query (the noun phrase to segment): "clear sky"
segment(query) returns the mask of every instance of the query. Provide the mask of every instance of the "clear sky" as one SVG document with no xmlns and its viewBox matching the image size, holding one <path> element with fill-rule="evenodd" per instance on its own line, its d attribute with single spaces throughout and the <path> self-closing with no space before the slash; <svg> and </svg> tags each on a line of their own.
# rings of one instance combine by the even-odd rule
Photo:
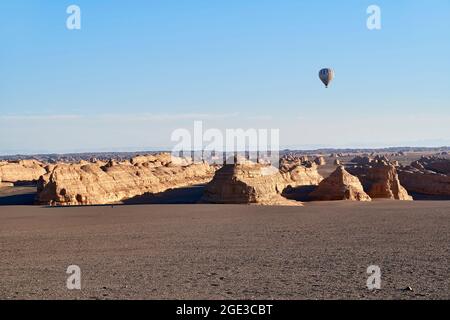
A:
<svg viewBox="0 0 450 320">
<path fill-rule="evenodd" d="M 0 1 L 0 154 L 20 153 L 158 149 L 171 147 L 170 134 L 176 128 L 192 129 L 194 120 L 203 120 L 206 128 L 280 128 L 281 147 L 301 148 L 328 147 L 434 146 L 450 144 L 450 0 L 348 0 L 344 1 L 254 0 L 149 0 L 142 1 L 86 0 L 61 1 L 49 0 Z M 66 7 L 76 3 L 81 9 L 81 30 L 68 30 Z M 367 6 L 375 4 L 381 8 L 381 30 L 367 30 Z M 322 87 L 317 74 L 321 67 L 333 67 L 336 77 L 329 90 Z"/>
</svg>

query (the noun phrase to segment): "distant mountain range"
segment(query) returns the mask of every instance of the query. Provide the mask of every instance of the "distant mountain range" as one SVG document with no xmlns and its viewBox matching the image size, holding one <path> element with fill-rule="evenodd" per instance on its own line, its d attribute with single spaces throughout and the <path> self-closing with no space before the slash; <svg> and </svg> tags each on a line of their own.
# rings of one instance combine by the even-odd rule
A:
<svg viewBox="0 0 450 320">
<path fill-rule="evenodd" d="M 163 152 L 171 152 L 167 150 L 161 150 L 157 151 L 154 150 L 150 151 L 117 152 L 96 152 L 74 153 L 69 153 L 59 154 L 55 153 L 47 154 L 34 154 L 28 155 L 21 154 L 0 156 L 0 160 L 11 160 L 34 159 L 45 162 L 74 162 L 82 160 L 86 160 L 87 161 L 95 159 L 102 160 L 107 160 L 111 159 L 120 160 L 128 159 L 135 156 L 145 154 L 153 154 Z M 321 154 L 356 153 L 387 153 L 410 152 L 429 152 L 433 153 L 444 152 L 450 152 L 450 146 L 444 146 L 440 147 L 397 147 L 375 148 L 324 148 L 307 150 L 305 149 L 284 149 L 280 151 L 281 155 L 290 153 L 299 154 Z M 190 152 L 185 152 L 185 156 L 189 156 Z"/>
</svg>

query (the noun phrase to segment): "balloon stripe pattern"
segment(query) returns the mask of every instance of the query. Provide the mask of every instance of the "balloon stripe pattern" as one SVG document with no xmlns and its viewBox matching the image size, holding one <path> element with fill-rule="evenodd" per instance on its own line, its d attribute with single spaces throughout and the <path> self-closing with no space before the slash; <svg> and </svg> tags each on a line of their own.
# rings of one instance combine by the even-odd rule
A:
<svg viewBox="0 0 450 320">
<path fill-rule="evenodd" d="M 319 76 L 320 80 L 324 83 L 325 87 L 328 88 L 328 86 L 334 78 L 334 70 L 330 68 L 324 68 L 326 69 L 321 69 L 319 72 Z"/>
</svg>

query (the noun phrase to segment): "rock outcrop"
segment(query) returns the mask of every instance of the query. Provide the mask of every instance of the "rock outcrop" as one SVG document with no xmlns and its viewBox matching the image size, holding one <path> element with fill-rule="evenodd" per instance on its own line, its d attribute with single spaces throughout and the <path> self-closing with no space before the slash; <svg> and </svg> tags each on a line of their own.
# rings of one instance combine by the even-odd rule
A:
<svg viewBox="0 0 450 320">
<path fill-rule="evenodd" d="M 114 203 L 148 193 L 159 193 L 174 188 L 204 183 L 210 181 L 214 173 L 214 168 L 206 163 L 198 163 L 186 165 L 178 165 L 185 161 L 176 157 L 172 157 L 168 154 L 162 154 L 154 156 L 141 157 L 119 162 L 111 160 L 105 164 L 101 162 L 92 163 L 64 164 L 48 165 L 48 173 L 42 176 L 38 182 L 38 192 L 36 200 L 37 204 L 58 205 L 86 205 Z"/>
<path fill-rule="evenodd" d="M 289 162 L 283 161 L 282 160 L 279 171 L 282 176 L 288 185 L 292 187 L 302 186 L 317 185 L 323 180 L 323 177 L 319 174 L 317 170 L 317 166 L 314 162 L 310 161 L 305 161 L 297 160 Z"/>
<path fill-rule="evenodd" d="M 249 161 L 245 161 L 231 165 L 226 165 L 217 171 L 213 179 L 206 187 L 202 201 L 208 203 L 249 204 L 272 205 L 301 205 L 301 203 L 296 201 L 286 199 L 282 195 L 284 189 L 288 186 L 297 186 L 302 185 L 317 184 L 323 179 L 317 172 L 316 166 L 312 165 L 308 167 L 297 164 L 290 164 L 285 162 L 281 169 L 265 164 L 255 163 Z"/>
<path fill-rule="evenodd" d="M 437 157 L 423 157 L 417 161 L 414 162 L 410 165 L 418 169 L 432 171 L 437 173 L 446 175 L 450 175 L 450 159 L 443 158 Z"/>
<path fill-rule="evenodd" d="M 326 161 L 324 157 L 322 156 L 318 156 L 320 157 L 316 157 L 314 160 L 315 163 L 320 166 L 326 165 Z"/>
<path fill-rule="evenodd" d="M 346 171 L 343 166 L 339 166 L 331 175 L 323 180 L 319 185 L 316 190 L 309 195 L 309 198 L 314 201 L 348 200 L 359 201 L 371 201 L 371 198 L 364 192 L 363 187 L 359 179 Z"/>
<path fill-rule="evenodd" d="M 367 165 L 374 161 L 374 159 L 368 156 L 355 156 L 350 162 L 360 165 Z"/>
<path fill-rule="evenodd" d="M 203 195 L 202 202 L 209 203 L 236 204 L 251 204 L 274 205 L 295 205 L 296 203 L 283 198 L 281 194 L 285 186 L 285 181 L 279 173 L 277 169 L 271 166 L 254 163 L 240 163 L 238 164 L 226 165 L 217 171 L 213 179 L 207 186 Z"/>
<path fill-rule="evenodd" d="M 190 158 L 183 158 L 174 156 L 169 153 L 161 153 L 156 155 L 142 155 L 134 157 L 130 159 L 131 164 L 135 165 L 139 165 L 143 164 L 144 165 L 156 167 L 167 166 L 187 166 L 193 163 Z"/>
<path fill-rule="evenodd" d="M 399 168 L 399 177 L 402 184 L 406 188 L 408 192 L 429 195 L 437 195 L 450 196 L 450 159 L 446 159 L 434 157 L 424 157 L 419 160 L 414 162 L 409 166 Z"/>
<path fill-rule="evenodd" d="M 0 175 L 0 188 L 11 187 L 15 184 L 7 182 L 2 182 L 1 177 Z"/>
<path fill-rule="evenodd" d="M 366 163 L 366 159 L 363 160 L 362 164 L 351 167 L 347 167 L 347 171 L 351 174 L 357 176 L 361 182 L 365 191 L 372 199 L 377 198 L 383 198 L 401 200 L 412 200 L 412 198 L 400 183 L 396 167 L 392 164 L 384 157 L 378 157 L 378 156 Z"/>
<path fill-rule="evenodd" d="M 4 162 L 0 163 L 0 180 L 4 182 L 14 183 L 23 182 L 34 182 L 38 180 L 40 176 L 46 173 L 46 171 L 43 164 L 36 160 L 20 160 L 16 161 Z"/>
</svg>

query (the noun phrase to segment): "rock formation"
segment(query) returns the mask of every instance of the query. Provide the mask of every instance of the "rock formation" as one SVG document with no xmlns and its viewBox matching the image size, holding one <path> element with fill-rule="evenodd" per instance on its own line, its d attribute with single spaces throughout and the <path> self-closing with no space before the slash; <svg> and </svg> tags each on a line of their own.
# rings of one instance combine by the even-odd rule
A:
<svg viewBox="0 0 450 320">
<path fill-rule="evenodd" d="M 174 156 L 169 153 L 162 153 L 155 155 L 142 155 L 134 157 L 130 159 L 131 164 L 136 165 L 144 164 L 146 165 L 150 165 L 154 167 L 167 166 L 186 166 L 192 164 L 192 160 L 187 158 L 183 158 Z"/>
<path fill-rule="evenodd" d="M 399 177 L 402 185 L 404 185 L 408 192 L 429 195 L 439 195 L 450 196 L 450 159 L 446 159 L 434 157 L 424 157 L 419 160 L 414 162 L 409 166 L 399 168 Z"/>
<path fill-rule="evenodd" d="M 44 166 L 41 162 L 34 160 L 20 160 L 16 161 L 4 162 L 0 163 L 0 180 L 4 182 L 14 183 L 21 182 L 34 182 L 38 180 L 40 176 L 46 173 Z"/>
<path fill-rule="evenodd" d="M 364 191 L 361 183 L 358 178 L 348 173 L 343 166 L 339 166 L 331 175 L 323 180 L 319 185 L 316 190 L 312 192 L 309 196 L 311 200 L 320 201 L 343 200 L 366 201 L 371 201 L 371 199 Z"/>
<path fill-rule="evenodd" d="M 119 162 L 112 160 L 105 164 L 101 162 L 82 164 L 62 164 L 50 165 L 46 168 L 49 172 L 41 177 L 38 182 L 38 194 L 36 200 L 37 204 L 62 205 L 85 205 L 114 203 L 147 193 L 159 193 L 168 189 L 209 182 L 214 174 L 214 168 L 204 162 L 187 165 L 178 165 L 185 160 L 165 154 L 160 154 L 155 156 L 141 157 Z"/>
<path fill-rule="evenodd" d="M 315 163 L 320 166 L 326 165 L 326 162 L 324 157 L 322 156 L 318 156 L 320 157 L 316 157 L 314 160 Z"/>
<path fill-rule="evenodd" d="M 301 161 L 301 159 L 289 162 L 285 161 L 281 162 L 279 171 L 282 176 L 289 186 L 294 187 L 299 186 L 318 185 L 324 178 L 319 174 L 317 170 L 317 166 L 314 162 L 310 161 Z"/>
<path fill-rule="evenodd" d="M 287 186 L 297 186 L 302 185 L 317 184 L 323 179 L 317 172 L 317 168 L 314 164 L 308 167 L 297 164 L 289 164 L 285 162 L 280 170 L 272 166 L 248 161 L 244 161 L 233 165 L 226 165 L 217 171 L 213 179 L 206 187 L 202 201 L 208 203 L 224 203 L 235 204 L 239 203 L 248 204 L 275 205 L 301 205 L 301 203 L 284 198 L 281 194 Z"/>
<path fill-rule="evenodd" d="M 239 164 L 226 165 L 217 171 L 213 179 L 206 187 L 202 201 L 207 203 L 246 204 L 281 205 L 296 204 L 282 197 L 281 194 L 285 186 L 285 181 L 275 168 L 270 166 L 256 163 L 237 163 Z"/>
<path fill-rule="evenodd" d="M 304 155 L 306 156 L 301 156 L 297 158 L 301 161 L 299 162 L 308 162 L 310 161 L 308 156 Z"/>
<path fill-rule="evenodd" d="M 450 159 L 443 158 L 437 157 L 423 157 L 417 161 L 413 162 L 411 165 L 412 166 L 422 170 L 423 169 L 446 175 L 450 175 Z"/>
<path fill-rule="evenodd" d="M 7 182 L 2 182 L 1 177 L 0 175 L 0 188 L 9 187 L 11 187 L 15 184 Z"/>
<path fill-rule="evenodd" d="M 366 165 L 370 164 L 373 160 L 371 157 L 367 156 L 355 156 L 350 162 L 360 165 Z"/>
<path fill-rule="evenodd" d="M 352 167 L 348 167 L 347 170 L 350 174 L 357 176 L 361 182 L 364 188 L 364 190 L 372 199 L 377 198 L 384 198 L 400 200 L 412 200 L 405 188 L 400 183 L 397 172 L 396 167 L 392 164 L 384 157 L 377 156 L 366 164 L 367 159 L 363 160 L 360 165 L 356 165 Z"/>
</svg>

